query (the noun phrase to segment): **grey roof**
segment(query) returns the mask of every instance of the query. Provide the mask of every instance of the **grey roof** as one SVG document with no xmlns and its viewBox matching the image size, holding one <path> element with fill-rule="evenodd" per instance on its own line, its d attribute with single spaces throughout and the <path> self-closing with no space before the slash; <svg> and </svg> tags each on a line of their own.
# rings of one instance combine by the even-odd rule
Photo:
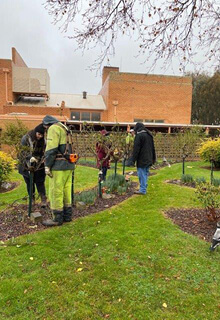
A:
<svg viewBox="0 0 220 320">
<path fill-rule="evenodd" d="M 83 96 L 80 94 L 51 94 L 50 97 L 49 101 L 47 101 L 47 106 L 56 106 L 57 104 L 61 105 L 61 101 L 65 101 L 65 106 L 69 108 L 82 109 L 91 109 L 102 110 L 106 110 L 106 106 L 104 102 L 103 97 L 100 95 L 88 95 L 87 93 L 87 98 L 83 100 Z"/>
<path fill-rule="evenodd" d="M 106 110 L 106 106 L 102 96 L 100 95 L 87 95 L 87 99 L 83 99 L 83 98 L 82 94 L 63 94 L 61 93 L 57 94 L 53 94 L 51 93 L 48 101 L 44 102 L 46 101 L 42 98 L 40 97 L 27 97 L 23 96 L 18 99 L 20 100 L 16 102 L 16 104 L 21 105 L 28 105 L 45 106 L 45 105 L 49 107 L 60 107 L 63 100 L 64 102 L 65 100 L 65 107 L 75 109 L 81 109 L 102 110 Z"/>
</svg>

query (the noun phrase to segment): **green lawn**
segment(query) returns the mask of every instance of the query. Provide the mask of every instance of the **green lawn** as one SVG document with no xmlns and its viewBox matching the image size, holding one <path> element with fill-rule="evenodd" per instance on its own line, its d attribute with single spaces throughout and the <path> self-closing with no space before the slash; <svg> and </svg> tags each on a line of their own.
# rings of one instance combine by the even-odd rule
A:
<svg viewBox="0 0 220 320">
<path fill-rule="evenodd" d="M 96 169 L 86 167 L 78 166 L 77 165 L 75 172 L 75 181 L 74 185 L 75 189 L 75 192 L 77 192 L 94 187 L 97 183 L 98 177 L 98 170 Z M 19 173 L 15 172 L 14 171 L 10 178 L 13 181 L 20 181 L 20 186 L 11 192 L 8 192 L 0 195 L 0 209 L 4 208 L 7 205 L 11 203 L 16 199 L 21 199 L 26 196 L 27 196 L 26 186 L 24 181 L 22 177 Z M 48 180 L 49 178 L 47 176 L 46 181 L 46 189 L 48 186 Z"/>
<path fill-rule="evenodd" d="M 37 319 L 94 320 L 99 319 L 136 320 L 189 320 L 220 319 L 220 291 L 219 287 L 220 277 L 220 252 L 210 253 L 206 242 L 185 233 L 163 216 L 162 211 L 169 207 L 181 207 L 200 206 L 194 199 L 194 190 L 186 187 L 181 187 L 164 183 L 168 179 L 179 178 L 181 174 L 181 164 L 176 164 L 169 168 L 160 169 L 157 175 L 150 177 L 148 196 L 134 196 L 118 206 L 94 215 L 79 219 L 71 223 L 31 235 L 18 238 L 0 247 L 0 319 L 11 319 L 22 320 Z M 186 172 L 195 176 L 203 176 L 208 179 L 210 175 L 209 171 L 198 168 L 205 163 L 199 162 L 186 163 L 194 168 L 186 168 Z M 97 171 L 94 170 L 94 185 L 97 180 Z M 216 172 L 215 177 L 220 179 L 220 173 Z M 89 171 L 88 179 L 93 171 Z M 86 170 L 83 166 L 81 173 Z M 85 182 L 85 188 L 89 187 Z"/>
</svg>

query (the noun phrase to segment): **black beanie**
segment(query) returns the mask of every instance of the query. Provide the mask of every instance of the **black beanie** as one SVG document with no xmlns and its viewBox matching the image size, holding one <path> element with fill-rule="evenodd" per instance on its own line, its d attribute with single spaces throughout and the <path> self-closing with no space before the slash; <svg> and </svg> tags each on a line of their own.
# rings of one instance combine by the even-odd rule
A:
<svg viewBox="0 0 220 320">
<path fill-rule="evenodd" d="M 41 134 L 44 134 L 45 130 L 45 129 L 42 123 L 40 124 L 34 128 L 35 134 L 37 132 Z"/>
</svg>

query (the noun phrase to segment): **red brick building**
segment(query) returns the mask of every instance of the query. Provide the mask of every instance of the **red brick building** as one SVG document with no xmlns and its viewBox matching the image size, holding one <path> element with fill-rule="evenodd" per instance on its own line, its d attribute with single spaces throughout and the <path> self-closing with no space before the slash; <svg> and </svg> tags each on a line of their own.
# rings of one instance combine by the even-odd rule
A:
<svg viewBox="0 0 220 320">
<path fill-rule="evenodd" d="M 120 72 L 119 68 L 111 67 L 103 67 L 102 87 L 98 95 L 89 95 L 85 92 L 82 94 L 56 94 L 50 93 L 50 80 L 46 69 L 34 69 L 27 66 L 15 48 L 12 48 L 12 59 L 0 59 L 0 126 L 4 126 L 4 122 L 18 118 L 22 119 L 31 128 L 40 121 L 47 114 L 55 115 L 54 116 L 77 121 L 132 122 L 138 121 L 173 124 L 177 123 L 182 124 L 190 124 L 191 118 L 192 82 L 190 77 L 183 77 L 143 74 L 129 73 Z"/>
</svg>

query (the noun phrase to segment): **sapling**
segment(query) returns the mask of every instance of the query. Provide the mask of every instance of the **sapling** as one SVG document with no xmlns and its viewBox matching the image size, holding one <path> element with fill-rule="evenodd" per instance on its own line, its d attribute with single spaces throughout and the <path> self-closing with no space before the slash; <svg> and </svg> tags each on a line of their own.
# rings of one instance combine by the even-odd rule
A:
<svg viewBox="0 0 220 320">
<path fill-rule="evenodd" d="M 196 185 L 196 194 L 198 199 L 203 205 L 206 211 L 207 217 L 210 221 L 216 221 L 217 219 L 216 207 L 217 208 L 218 208 L 220 204 L 220 197 L 219 199 L 220 188 L 213 185 L 209 183 L 201 183 Z"/>
</svg>

